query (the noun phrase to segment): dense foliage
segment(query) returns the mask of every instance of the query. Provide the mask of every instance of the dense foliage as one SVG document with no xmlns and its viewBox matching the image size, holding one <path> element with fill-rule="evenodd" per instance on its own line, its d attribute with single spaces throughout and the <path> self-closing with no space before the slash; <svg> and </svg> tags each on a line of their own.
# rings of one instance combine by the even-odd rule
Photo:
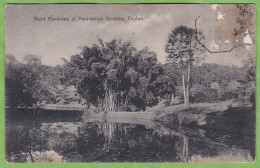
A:
<svg viewBox="0 0 260 168">
<path fill-rule="evenodd" d="M 5 78 L 6 98 L 6 107 L 32 107 L 34 108 L 39 107 L 45 104 L 50 104 L 62 102 L 62 104 L 77 100 L 79 99 L 77 95 L 72 95 L 67 92 L 69 92 L 66 85 L 61 85 L 60 81 L 63 73 L 63 66 L 58 66 L 52 67 L 50 66 L 42 65 L 39 57 L 33 55 L 29 55 L 25 57 L 23 63 L 18 62 L 13 55 L 7 55 L 6 58 Z"/>
<path fill-rule="evenodd" d="M 91 47 L 84 47 L 80 55 L 75 55 L 62 66 L 51 67 L 51 66 L 42 65 L 40 59 L 35 56 L 26 56 L 24 63 L 20 63 L 12 56 L 6 56 L 6 106 L 11 107 L 37 107 L 43 104 L 65 104 L 73 102 L 86 105 L 94 105 L 104 110 L 111 111 L 133 111 L 144 110 L 148 107 L 157 106 L 161 100 L 167 105 L 174 104 L 178 104 L 184 101 L 183 94 L 181 73 L 182 75 L 181 65 L 174 63 L 170 63 L 162 64 L 157 62 L 155 53 L 146 48 L 139 51 L 129 43 L 124 43 L 114 40 L 101 46 L 95 45 Z M 189 98 L 191 103 L 210 102 L 215 102 L 233 99 L 243 102 L 249 101 L 255 104 L 255 60 L 251 56 L 242 67 L 213 64 L 204 63 L 200 65 L 195 64 L 191 67 L 190 92 Z"/>
<path fill-rule="evenodd" d="M 164 74 L 164 70 L 162 65 L 157 63 L 157 57 L 155 53 L 146 48 L 139 51 L 129 42 L 123 43 L 117 40 L 113 40 L 110 42 L 104 43 L 99 39 L 99 45 L 95 44 L 91 47 L 85 46 L 80 54 L 72 56 L 70 60 L 66 61 L 65 70 L 66 77 L 64 81 L 69 84 L 73 85 L 77 88 L 77 92 L 86 100 L 88 104 L 92 104 L 101 108 L 107 111 L 131 111 L 144 110 L 148 106 L 153 106 L 157 104 L 160 96 L 174 92 L 175 85 L 175 79 Z"/>
</svg>

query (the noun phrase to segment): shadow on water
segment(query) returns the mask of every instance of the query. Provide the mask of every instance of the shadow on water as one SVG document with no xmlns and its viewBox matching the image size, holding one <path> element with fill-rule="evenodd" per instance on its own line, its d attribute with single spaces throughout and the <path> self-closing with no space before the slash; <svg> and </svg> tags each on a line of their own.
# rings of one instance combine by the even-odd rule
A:
<svg viewBox="0 0 260 168">
<path fill-rule="evenodd" d="M 106 119 L 94 118 L 82 121 L 74 115 L 54 117 L 44 116 L 31 116 L 31 118 L 26 117 L 23 119 L 13 118 L 9 116 L 6 120 L 6 160 L 9 162 L 248 162 L 253 161 L 252 152 L 250 154 L 250 149 L 241 148 L 241 145 L 232 145 L 228 142 L 235 139 L 231 136 L 227 136 L 225 132 L 214 134 L 211 129 L 186 127 L 167 123 L 163 123 L 145 120 L 141 121 L 128 119 L 117 121 L 114 119 Z M 51 122 L 47 118 L 52 118 Z"/>
</svg>

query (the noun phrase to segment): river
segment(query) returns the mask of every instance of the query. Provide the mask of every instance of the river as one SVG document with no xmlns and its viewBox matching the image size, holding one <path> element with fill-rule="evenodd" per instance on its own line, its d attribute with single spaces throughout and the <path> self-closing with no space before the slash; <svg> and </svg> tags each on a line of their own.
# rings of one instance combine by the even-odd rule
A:
<svg viewBox="0 0 260 168">
<path fill-rule="evenodd" d="M 248 131 L 248 127 L 242 124 L 234 126 L 222 126 L 226 128 L 222 128 L 182 126 L 171 123 L 158 122 L 154 121 L 146 121 L 137 123 L 126 122 L 122 121 L 118 122 L 114 121 L 82 120 L 80 113 L 74 115 L 67 113 L 61 115 L 51 112 L 45 115 L 28 113 L 27 115 L 12 115 L 7 115 L 6 120 L 6 160 L 9 162 L 249 162 L 253 161 L 255 156 L 254 145 L 254 135 L 249 136 Z"/>
</svg>

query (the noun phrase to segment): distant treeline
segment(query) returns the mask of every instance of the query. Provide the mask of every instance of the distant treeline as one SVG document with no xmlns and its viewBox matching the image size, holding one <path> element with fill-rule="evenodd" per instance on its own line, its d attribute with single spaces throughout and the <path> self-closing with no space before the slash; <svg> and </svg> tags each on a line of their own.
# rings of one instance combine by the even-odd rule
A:
<svg viewBox="0 0 260 168">
<path fill-rule="evenodd" d="M 75 103 L 87 105 L 93 105 L 107 111 L 133 111 L 144 110 L 148 107 L 156 106 L 162 102 L 166 105 L 184 103 L 183 84 L 182 74 L 184 69 L 180 64 L 170 61 L 165 64 L 158 63 L 156 54 L 148 49 L 138 50 L 129 42 L 123 43 L 119 40 L 115 40 L 105 43 L 99 40 L 99 44 L 82 48 L 81 54 L 73 55 L 68 61 L 64 59 L 64 65 L 55 67 L 42 65 L 40 60 L 37 56 L 31 55 L 25 57 L 23 63 L 17 61 L 14 56 L 6 55 L 6 106 L 11 107 L 38 107 L 46 103 L 55 104 L 64 104 Z M 242 67 L 232 66 L 226 66 L 215 64 L 195 64 L 190 68 L 189 103 L 208 102 L 215 102 L 232 99 L 255 102 L 255 66 L 249 58 Z"/>
</svg>

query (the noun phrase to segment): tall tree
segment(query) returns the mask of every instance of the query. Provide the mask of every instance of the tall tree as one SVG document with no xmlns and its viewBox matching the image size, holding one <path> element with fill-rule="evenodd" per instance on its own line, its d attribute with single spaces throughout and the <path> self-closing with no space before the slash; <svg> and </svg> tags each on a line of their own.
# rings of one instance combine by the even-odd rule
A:
<svg viewBox="0 0 260 168">
<path fill-rule="evenodd" d="M 198 60 L 202 57 L 201 56 L 205 51 L 206 50 L 199 45 L 198 44 L 196 40 L 196 34 L 197 32 L 193 29 L 189 28 L 185 26 L 179 26 L 175 28 L 174 28 L 170 34 L 169 33 L 168 39 L 165 50 L 168 54 L 168 61 L 180 64 L 182 73 L 181 72 L 182 80 L 183 94 L 184 100 L 184 104 L 189 104 L 189 99 L 190 79 L 191 67 L 194 61 Z"/>
</svg>

